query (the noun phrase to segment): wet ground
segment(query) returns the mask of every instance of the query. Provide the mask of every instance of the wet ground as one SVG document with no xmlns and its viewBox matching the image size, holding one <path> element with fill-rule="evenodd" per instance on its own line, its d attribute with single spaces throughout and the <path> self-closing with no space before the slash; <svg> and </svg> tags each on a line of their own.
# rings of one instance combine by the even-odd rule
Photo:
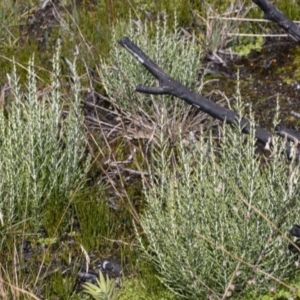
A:
<svg viewBox="0 0 300 300">
<path fill-rule="evenodd" d="M 237 81 L 237 73 L 239 72 L 242 101 L 247 105 L 251 104 L 255 113 L 255 117 L 258 123 L 269 130 L 273 130 L 273 118 L 275 113 L 277 98 L 280 105 L 280 113 L 281 123 L 293 129 L 297 130 L 300 124 L 295 117 L 291 116 L 291 111 L 300 112 L 300 102 L 299 98 L 300 94 L 300 46 L 289 39 L 270 39 L 266 41 L 261 52 L 252 51 L 248 58 L 243 57 L 232 60 L 227 58 L 226 67 L 207 62 L 205 67 L 210 69 L 210 73 L 215 73 L 209 76 L 211 82 L 205 86 L 205 92 L 211 92 L 214 88 L 224 93 L 227 97 L 233 101 L 233 97 L 236 93 Z"/>
</svg>

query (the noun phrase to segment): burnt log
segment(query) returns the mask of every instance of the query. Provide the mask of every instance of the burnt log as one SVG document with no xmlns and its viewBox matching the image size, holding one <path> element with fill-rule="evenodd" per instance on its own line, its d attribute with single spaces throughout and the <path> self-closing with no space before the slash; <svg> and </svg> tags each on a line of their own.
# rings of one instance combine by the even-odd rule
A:
<svg viewBox="0 0 300 300">
<path fill-rule="evenodd" d="M 290 141 L 294 142 L 296 144 L 300 144 L 300 135 L 299 133 L 287 128 L 283 125 L 281 124 L 277 124 L 275 128 L 275 133 L 284 138 L 285 138 Z"/>
<path fill-rule="evenodd" d="M 291 20 L 280 11 L 272 4 L 268 2 L 265 0 L 252 0 L 253 2 L 263 10 L 265 19 L 272 21 L 278 24 L 278 26 L 285 30 L 292 38 L 298 42 L 300 41 L 300 28 Z"/>
<path fill-rule="evenodd" d="M 217 119 L 232 125 L 242 126 L 241 127 L 243 133 L 249 133 L 251 128 L 250 121 L 247 119 L 239 116 L 234 112 L 198 94 L 174 79 L 172 78 L 166 73 L 156 64 L 136 45 L 127 37 L 123 37 L 117 42 L 135 57 L 159 82 L 159 87 L 150 87 L 138 85 L 135 91 L 148 94 L 160 95 L 164 94 L 174 96 L 183 100 L 189 104 L 198 108 L 213 117 Z M 287 157 L 291 160 L 294 156 L 299 157 L 299 151 L 293 152 L 289 142 L 298 143 L 300 136 L 281 125 L 276 127 L 275 133 L 285 138 L 288 142 L 286 142 L 286 149 Z M 256 139 L 263 144 L 267 148 L 272 147 L 274 142 L 273 138 L 274 134 L 263 128 L 257 125 L 254 127 Z"/>
<path fill-rule="evenodd" d="M 200 95 L 190 89 L 179 82 L 172 78 L 166 73 L 156 64 L 136 45 L 126 36 L 119 40 L 119 44 L 132 54 L 159 82 L 159 87 L 136 86 L 136 91 L 148 94 L 161 95 L 163 94 L 175 96 L 196 107 L 213 117 L 217 119 L 232 125 L 238 125 L 239 116 L 234 112 Z M 272 146 L 273 140 L 273 134 L 257 125 L 255 128 L 255 135 L 258 141 L 264 144 Z M 242 117 L 240 126 L 241 126 L 244 133 L 250 133 L 250 121 Z"/>
</svg>

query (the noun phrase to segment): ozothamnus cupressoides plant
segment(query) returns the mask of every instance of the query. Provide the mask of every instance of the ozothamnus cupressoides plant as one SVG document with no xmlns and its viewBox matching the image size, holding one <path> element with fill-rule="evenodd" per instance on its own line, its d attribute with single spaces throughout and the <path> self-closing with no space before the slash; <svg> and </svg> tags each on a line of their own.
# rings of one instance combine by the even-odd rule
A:
<svg viewBox="0 0 300 300">
<path fill-rule="evenodd" d="M 176 14 L 172 30 L 168 29 L 166 13 L 155 22 L 135 25 L 132 23 L 128 24 L 126 31 L 121 34 L 129 37 L 156 63 L 163 69 L 168 70 L 170 76 L 191 88 L 195 89 L 198 83 L 197 76 L 199 71 L 201 54 L 200 47 L 197 45 L 195 37 L 190 38 L 193 40 L 186 41 L 180 32 L 176 19 Z M 121 108 L 127 112 L 142 113 L 149 113 L 150 116 L 153 111 L 152 102 L 150 97 L 144 94 L 134 92 L 136 85 L 155 86 L 157 81 L 150 73 L 146 72 L 143 66 L 137 64 L 136 59 L 117 46 L 117 37 L 114 35 L 111 54 L 108 62 L 102 61 L 101 76 L 103 85 L 107 93 L 111 100 L 116 102 Z M 168 97 L 162 97 L 153 96 L 153 99 L 160 99 L 155 105 L 166 105 L 170 112 L 185 106 L 181 100 Z M 161 103 L 163 98 L 165 103 Z M 180 62 L 177 60 L 180 56 Z"/>
<path fill-rule="evenodd" d="M 299 222 L 300 189 L 299 184 L 299 164 L 295 161 L 287 163 L 281 143 L 277 141 L 268 158 L 264 158 L 256 153 L 256 142 L 253 127 L 249 135 L 242 134 L 239 125 L 235 128 L 224 126 L 222 130 L 222 139 L 220 145 L 211 138 L 187 141 L 181 139 L 177 146 L 171 150 L 168 146 L 168 138 L 162 134 L 159 140 L 154 144 L 151 157 L 152 165 L 150 181 L 144 189 L 147 205 L 140 222 L 147 239 L 139 238 L 143 252 L 158 270 L 162 282 L 176 293 L 188 299 L 222 299 L 229 296 L 240 298 L 242 293 L 254 289 L 261 292 L 269 288 L 268 280 L 283 280 L 296 269 L 296 258 L 288 250 L 286 237 L 292 224 Z"/>
<path fill-rule="evenodd" d="M 38 100 L 38 96 L 36 76 L 32 58 L 29 63 L 27 87 L 24 91 L 19 87 L 15 65 L 11 78 L 11 95 L 0 111 L 0 201 L 1 226 L 11 226 L 19 222 L 29 222 L 37 228 L 45 205 L 49 201 L 66 202 L 71 191 L 76 189 L 84 177 L 89 165 L 89 159 L 83 160 L 86 145 L 83 128 L 83 118 L 81 110 L 79 81 L 76 73 L 73 79 L 72 94 L 67 100 L 61 95 L 60 76 L 60 48 L 59 44 L 53 59 L 53 69 L 50 93 Z M 68 104 L 67 112 L 63 110 L 63 106 Z"/>
</svg>

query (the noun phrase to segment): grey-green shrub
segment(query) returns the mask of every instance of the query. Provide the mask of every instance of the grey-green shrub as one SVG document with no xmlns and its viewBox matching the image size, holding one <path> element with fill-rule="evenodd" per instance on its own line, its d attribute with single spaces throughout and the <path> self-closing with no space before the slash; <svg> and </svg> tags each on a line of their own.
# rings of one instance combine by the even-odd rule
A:
<svg viewBox="0 0 300 300">
<path fill-rule="evenodd" d="M 108 61 L 102 61 L 101 67 L 101 79 L 106 92 L 110 98 L 126 112 L 133 112 L 137 113 L 142 112 L 150 115 L 154 112 L 152 107 L 153 103 L 152 99 L 157 100 L 156 105 L 160 106 L 163 104 L 162 99 L 167 103 L 167 106 L 172 113 L 178 106 L 185 110 L 187 110 L 181 100 L 175 99 L 168 97 L 151 96 L 135 92 L 136 85 L 157 86 L 157 81 L 142 65 L 138 64 L 135 58 L 127 53 L 124 49 L 117 45 L 117 40 L 122 36 L 127 36 L 132 40 L 156 63 L 172 77 L 191 88 L 194 89 L 198 86 L 198 74 L 200 66 L 201 48 L 197 45 L 195 36 L 191 36 L 190 40 L 183 36 L 178 27 L 175 17 L 172 31 L 168 29 L 167 22 L 167 17 L 164 13 L 163 18 L 159 18 L 156 22 L 141 24 L 135 25 L 133 23 L 123 25 L 126 30 L 122 32 L 120 36 L 116 37 L 116 32 L 114 32 L 113 45 Z M 118 27 L 123 26 L 120 23 Z"/>
<path fill-rule="evenodd" d="M 85 155 L 86 145 L 83 127 L 83 116 L 81 111 L 80 88 L 78 79 L 75 73 L 72 89 L 72 95 L 68 100 L 61 95 L 60 77 L 60 49 L 59 45 L 53 60 L 53 71 L 51 81 L 51 88 L 48 94 L 38 99 L 36 75 L 32 59 L 29 63 L 27 89 L 21 89 L 18 84 L 16 67 L 15 65 L 11 78 L 11 92 L 0 112 L 0 209 L 2 226 L 11 226 L 19 222 L 25 222 L 29 221 L 33 228 L 38 228 L 45 205 L 51 201 L 66 204 L 72 191 L 81 186 L 89 164 L 88 158 L 83 161 Z M 67 103 L 68 109 L 63 109 Z"/>
<path fill-rule="evenodd" d="M 145 185 L 146 209 L 141 218 L 141 225 L 145 235 L 139 237 L 141 248 L 148 259 L 153 262 L 160 275 L 161 281 L 176 293 L 187 299 L 221 299 L 231 296 L 241 299 L 242 294 L 253 289 L 261 293 L 272 286 L 268 283 L 269 277 L 264 272 L 281 280 L 286 279 L 292 272 L 296 272 L 296 257 L 288 251 L 288 243 L 285 237 L 294 223 L 299 223 L 300 190 L 299 185 L 299 163 L 293 162 L 287 163 L 281 144 L 278 140 L 269 158 L 264 160 L 256 152 L 256 141 L 252 130 L 251 135 L 243 135 L 239 128 L 223 127 L 221 145 L 211 139 L 205 140 L 200 136 L 200 141 L 192 140 L 181 140 L 173 150 L 168 147 L 168 138 L 162 134 L 159 141 L 153 146 L 150 185 Z M 276 225 L 284 234 L 276 231 Z"/>
</svg>

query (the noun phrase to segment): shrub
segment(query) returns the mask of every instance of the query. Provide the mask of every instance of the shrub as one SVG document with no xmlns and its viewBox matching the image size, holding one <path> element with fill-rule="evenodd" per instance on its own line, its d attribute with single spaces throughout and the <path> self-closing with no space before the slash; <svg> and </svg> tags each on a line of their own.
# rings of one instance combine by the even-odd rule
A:
<svg viewBox="0 0 300 300">
<path fill-rule="evenodd" d="M 274 280 L 280 283 L 296 270 L 295 257 L 288 250 L 287 234 L 292 225 L 299 220 L 299 163 L 292 161 L 288 165 L 280 141 L 276 142 L 269 158 L 263 158 L 256 153 L 256 141 L 253 130 L 250 135 L 243 135 L 238 125 L 236 129 L 225 125 L 222 130 L 222 140 L 219 144 L 211 138 L 205 140 L 202 135 L 199 141 L 193 140 L 189 141 L 181 139 L 178 145 L 170 150 L 168 146 L 168 138 L 162 133 L 158 142 L 153 146 L 150 185 L 145 185 L 144 189 L 147 206 L 141 218 L 141 225 L 147 239 L 138 236 L 143 253 L 153 263 L 160 274 L 160 280 L 169 288 L 186 299 L 223 299 L 230 296 L 240 298 L 243 293 L 253 290 L 263 292 L 269 289 L 268 282 Z"/>
<path fill-rule="evenodd" d="M 6 97 L 6 102 L 0 111 L 0 194 L 1 200 L 0 209 L 2 226 L 12 226 L 19 222 L 28 222 L 34 228 L 38 229 L 45 205 L 50 201 L 65 204 L 69 201 L 70 193 L 78 187 L 83 179 L 89 165 L 89 158 L 83 161 L 86 145 L 83 128 L 83 118 L 81 110 L 79 81 L 75 74 L 72 89 L 72 96 L 68 104 L 68 109 L 63 110 L 66 102 L 61 93 L 60 78 L 60 67 L 59 63 L 60 55 L 59 47 L 53 59 L 53 69 L 50 92 L 39 98 L 35 70 L 33 64 L 33 59 L 29 62 L 28 75 L 28 85 L 26 90 L 22 91 L 18 84 L 16 66 L 14 68 L 11 80 L 11 88 L 10 97 Z"/>
<path fill-rule="evenodd" d="M 167 24 L 167 17 L 164 13 L 163 17 L 152 23 L 139 23 L 135 26 L 131 23 L 126 25 L 127 30 L 121 34 L 126 35 L 136 43 L 156 63 L 163 69 L 168 70 L 170 76 L 178 80 L 193 89 L 197 87 L 201 52 L 194 36 L 192 36 L 190 42 L 185 39 L 177 25 L 176 16 L 173 26 L 173 31 L 169 30 Z M 159 96 L 151 96 L 134 92 L 136 85 L 155 86 L 156 80 L 150 73 L 146 72 L 143 66 L 137 64 L 135 58 L 119 47 L 114 46 L 111 51 L 109 60 L 106 62 L 102 61 L 101 74 L 101 78 L 106 92 L 113 101 L 127 112 L 144 113 L 151 115 L 153 112 L 153 103 L 152 99 L 156 100 Z M 170 99 L 170 97 L 163 97 L 167 103 L 167 107 L 172 111 L 179 107 L 186 109 L 178 99 Z M 117 44 L 116 30 L 113 39 L 113 44 Z M 162 101 L 158 101 L 156 105 L 161 105 Z M 180 62 L 177 60 L 180 56 Z"/>
</svg>

